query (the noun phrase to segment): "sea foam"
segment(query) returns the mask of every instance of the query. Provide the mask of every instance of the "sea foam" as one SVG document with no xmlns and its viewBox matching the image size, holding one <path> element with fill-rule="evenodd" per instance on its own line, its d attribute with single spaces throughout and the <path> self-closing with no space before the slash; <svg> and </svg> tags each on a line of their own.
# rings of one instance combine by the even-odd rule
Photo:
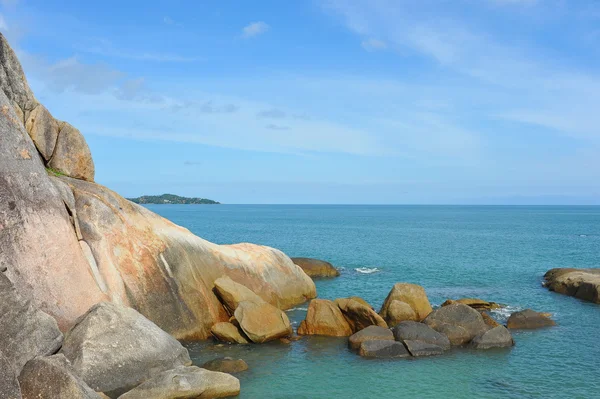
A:
<svg viewBox="0 0 600 399">
<path fill-rule="evenodd" d="M 380 269 L 376 267 L 371 268 L 365 267 L 361 267 L 359 268 L 355 268 L 354 270 L 359 273 L 364 274 L 370 274 L 375 273 L 380 271 Z"/>
</svg>

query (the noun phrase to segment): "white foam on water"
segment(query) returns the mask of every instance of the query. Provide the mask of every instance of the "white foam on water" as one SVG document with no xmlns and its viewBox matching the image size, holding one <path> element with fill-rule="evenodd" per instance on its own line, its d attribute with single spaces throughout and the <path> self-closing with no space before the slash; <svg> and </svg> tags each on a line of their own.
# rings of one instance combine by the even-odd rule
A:
<svg viewBox="0 0 600 399">
<path fill-rule="evenodd" d="M 505 321 L 509 318 L 512 313 L 517 312 L 523 309 L 523 308 L 515 306 L 513 306 L 507 305 L 509 306 L 504 306 L 498 309 L 496 309 L 490 310 L 490 313 L 497 317 L 500 321 L 504 322 Z"/>
<path fill-rule="evenodd" d="M 583 237 L 587 237 L 587 235 L 585 234 L 581 234 L 578 236 Z"/>
<path fill-rule="evenodd" d="M 286 310 L 286 312 L 299 311 L 306 311 L 309 309 L 301 307 L 295 307 L 297 308 L 293 308 Z"/>
<path fill-rule="evenodd" d="M 359 268 L 355 268 L 354 270 L 359 273 L 364 274 L 370 274 L 375 273 L 380 271 L 380 269 L 376 267 L 372 268 L 365 267 L 361 267 Z"/>
</svg>

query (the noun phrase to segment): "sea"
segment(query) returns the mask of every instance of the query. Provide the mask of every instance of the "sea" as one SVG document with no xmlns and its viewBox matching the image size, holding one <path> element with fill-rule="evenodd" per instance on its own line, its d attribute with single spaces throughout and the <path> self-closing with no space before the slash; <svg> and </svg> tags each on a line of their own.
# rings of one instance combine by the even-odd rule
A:
<svg viewBox="0 0 600 399">
<path fill-rule="evenodd" d="M 257 205 L 148 205 L 150 209 L 210 241 L 221 244 L 248 242 L 275 247 L 289 255 L 319 258 L 332 263 L 342 271 L 339 278 L 316 281 L 318 297 L 328 299 L 352 296 L 361 296 L 378 309 L 395 282 L 408 282 L 423 285 L 434 308 L 449 298 L 474 297 L 507 305 L 493 315 L 503 323 L 511 312 L 527 308 L 551 313 L 558 326 L 532 331 L 513 331 L 514 348 L 483 351 L 459 348 L 437 357 L 389 360 L 364 359 L 349 351 L 346 338 L 307 337 L 291 344 L 273 343 L 258 345 L 220 345 L 209 341 L 187 344 L 195 364 L 199 366 L 215 357 L 228 356 L 245 359 L 251 369 L 237 375 L 241 383 L 241 398 L 324 398 L 600 398 L 600 306 L 551 292 L 542 287 L 543 275 L 548 269 L 557 267 L 600 268 L 600 207 L 588 206 L 417 206 Z M 304 318 L 308 304 L 301 304 L 287 312 L 295 327 Z"/>
</svg>

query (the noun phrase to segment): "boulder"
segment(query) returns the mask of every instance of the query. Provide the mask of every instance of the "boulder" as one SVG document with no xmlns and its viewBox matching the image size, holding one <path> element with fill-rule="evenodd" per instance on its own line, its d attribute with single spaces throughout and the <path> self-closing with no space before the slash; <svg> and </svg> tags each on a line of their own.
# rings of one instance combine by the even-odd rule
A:
<svg viewBox="0 0 600 399">
<path fill-rule="evenodd" d="M 473 348 L 478 349 L 486 349 L 495 348 L 510 347 L 514 345 L 514 342 L 511 334 L 507 328 L 503 326 L 498 326 L 496 327 L 484 332 L 473 339 L 470 344 Z"/>
<path fill-rule="evenodd" d="M 245 335 L 254 343 L 263 343 L 292 335 L 292 328 L 289 320 L 286 314 L 279 309 L 265 302 L 261 303 L 243 301 L 238 304 L 234 314 L 236 319 Z"/>
<path fill-rule="evenodd" d="M 393 300 L 405 302 L 412 308 L 416 316 L 416 321 L 421 321 L 431 313 L 432 308 L 425 292 L 424 288 L 418 285 L 406 283 L 396 283 L 386 298 L 382 307 L 379 313 L 387 322 L 394 322 L 394 318 L 389 313 L 389 308 Z"/>
<path fill-rule="evenodd" d="M 600 269 L 585 269 L 560 268 L 549 270 L 545 275 L 545 286 L 552 291 L 563 294 L 576 297 L 583 300 L 600 304 Z"/>
<path fill-rule="evenodd" d="M 335 336 L 348 336 L 352 334 L 352 328 L 337 305 L 332 301 L 321 299 L 315 299 L 310 302 L 305 320 L 301 322 L 298 331 L 298 335 L 312 335 Z"/>
<path fill-rule="evenodd" d="M 22 399 L 20 387 L 17 376 L 12 364 L 8 360 L 0 350 L 0 399 Z"/>
<path fill-rule="evenodd" d="M 511 314 L 507 321 L 507 327 L 510 329 L 534 329 L 552 326 L 556 325 L 556 323 L 546 315 L 541 313 L 536 312 L 530 309 L 525 309 L 525 310 L 517 312 Z"/>
<path fill-rule="evenodd" d="M 212 335 L 219 341 L 228 343 L 241 344 L 245 344 L 250 343 L 240 332 L 237 326 L 229 322 L 221 322 L 215 324 L 211 329 Z"/>
<path fill-rule="evenodd" d="M 57 140 L 59 131 L 59 123 L 54 119 L 50 113 L 43 105 L 39 104 L 29 114 L 25 124 L 26 129 L 33 141 L 37 149 L 45 161 L 49 161 L 53 154 Z"/>
<path fill-rule="evenodd" d="M 131 389 L 156 374 L 179 366 L 192 364 L 188 352 L 178 341 L 133 309 L 111 303 L 100 303 L 91 308 L 66 335 L 61 351 L 72 364 L 78 375 L 94 390 L 106 393 L 109 397 L 115 397 Z"/>
<path fill-rule="evenodd" d="M 390 329 L 378 326 L 372 325 L 355 333 L 349 337 L 349 347 L 354 350 L 358 350 L 363 342 L 375 340 L 385 341 L 384 340 L 394 341 L 394 335 Z"/>
<path fill-rule="evenodd" d="M 376 313 L 370 306 L 367 306 L 353 299 L 347 298 L 335 299 L 335 304 L 338 306 L 351 327 L 353 332 L 359 331 L 371 325 L 376 325 L 387 329 L 387 324 L 383 318 Z"/>
<path fill-rule="evenodd" d="M 467 305 L 477 310 L 484 310 L 497 309 L 501 307 L 500 305 L 494 302 L 490 302 L 486 301 L 476 298 L 463 298 L 455 300 L 449 299 L 444 302 L 441 306 L 446 306 L 454 303 L 458 303 L 462 304 Z"/>
<path fill-rule="evenodd" d="M 25 364 L 34 357 L 54 354 L 60 349 L 63 339 L 63 335 L 60 331 L 56 322 L 52 317 L 36 308 L 31 302 L 26 300 L 18 294 L 12 283 L 4 273 L 0 272 L 0 351 L 12 367 L 14 372 L 18 375 Z"/>
<path fill-rule="evenodd" d="M 43 398 L 100 399 L 100 396 L 87 385 L 75 372 L 68 360 L 61 354 L 48 357 L 38 357 L 28 362 L 23 369 L 19 377 L 22 393 L 24 399 Z"/>
<path fill-rule="evenodd" d="M 230 314 L 233 314 L 240 302 L 245 301 L 254 302 L 258 304 L 265 302 L 262 298 L 243 285 L 235 282 L 229 277 L 225 276 L 217 279 L 214 283 L 216 294 Z"/>
<path fill-rule="evenodd" d="M 321 278 L 336 277 L 340 275 L 340 273 L 331 263 L 324 261 L 316 259 L 300 257 L 292 257 L 292 261 L 302 269 L 306 274 L 312 278 Z"/>
<path fill-rule="evenodd" d="M 500 324 L 486 312 L 480 312 L 483 319 L 486 325 L 492 328 L 494 328 L 500 326 Z"/>
<path fill-rule="evenodd" d="M 436 346 L 441 348 L 444 350 L 450 349 L 451 345 L 450 341 L 447 336 L 435 330 L 427 325 L 426 324 L 412 321 L 403 321 L 394 327 L 392 330 L 393 335 L 396 341 L 404 342 L 409 341 L 418 341 Z"/>
<path fill-rule="evenodd" d="M 352 296 L 347 298 L 350 299 L 354 300 L 359 303 L 363 305 L 372 309 L 374 308 L 367 302 L 367 301 L 360 297 L 356 296 Z"/>
<path fill-rule="evenodd" d="M 387 321 L 389 326 L 394 326 L 403 321 L 414 321 L 418 320 L 418 316 L 409 304 L 405 302 L 397 300 L 392 300 L 389 304 L 387 310 Z"/>
<path fill-rule="evenodd" d="M 363 357 L 374 358 L 393 358 L 410 357 L 410 354 L 402 343 L 388 340 L 370 340 L 362 343 L 359 349 L 359 355 Z"/>
<path fill-rule="evenodd" d="M 188 367 L 179 367 L 172 370 L 165 371 L 159 374 L 130 391 L 119 397 L 119 399 L 181 399 L 185 398 L 204 399 L 223 398 L 238 395 L 240 391 L 240 384 L 238 379 L 228 374 L 206 370 L 193 366 Z"/>
<path fill-rule="evenodd" d="M 460 345 L 468 343 L 476 336 L 482 333 L 488 329 L 480 313 L 476 310 L 466 305 L 456 303 L 434 310 L 424 321 L 424 323 L 435 330 L 447 336 L 452 345 Z"/>
<path fill-rule="evenodd" d="M 4 92 L 10 103 L 21 116 L 26 112 L 33 110 L 38 103 L 31 90 L 26 79 L 21 65 L 16 55 L 8 43 L 4 35 L 0 33 L 0 90 Z M 19 121 L 22 125 L 25 122 L 22 116 Z"/>
<path fill-rule="evenodd" d="M 226 373 L 235 373 L 244 371 L 248 369 L 248 365 L 244 360 L 240 359 L 234 359 L 230 357 L 224 357 L 215 359 L 214 359 L 203 364 L 202 368 L 212 371 L 216 371 Z"/>
<path fill-rule="evenodd" d="M 412 357 L 420 357 L 440 355 L 444 353 L 444 349 L 440 346 L 425 342 L 421 341 L 405 340 L 404 344 Z"/>
<path fill-rule="evenodd" d="M 59 130 L 58 136 L 52 157 L 49 161 L 48 166 L 70 177 L 90 181 L 94 181 L 95 169 L 90 150 L 83 136 L 80 131 L 71 125 L 65 122 L 58 123 Z"/>
</svg>

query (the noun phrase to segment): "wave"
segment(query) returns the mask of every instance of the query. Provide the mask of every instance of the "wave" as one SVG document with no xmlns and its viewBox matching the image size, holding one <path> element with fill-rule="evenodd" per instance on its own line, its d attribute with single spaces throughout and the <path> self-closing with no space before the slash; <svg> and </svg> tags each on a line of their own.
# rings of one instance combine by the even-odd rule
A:
<svg viewBox="0 0 600 399">
<path fill-rule="evenodd" d="M 300 307 L 296 307 L 294 308 L 293 308 L 286 310 L 287 312 L 298 311 L 307 311 L 308 309 L 309 308 Z"/>
<path fill-rule="evenodd" d="M 375 273 L 380 271 L 380 269 L 376 267 L 371 268 L 365 267 L 361 267 L 359 268 L 355 268 L 354 270 L 359 273 L 364 274 L 370 274 Z"/>
<path fill-rule="evenodd" d="M 490 314 L 491 313 L 497 317 L 499 321 L 504 322 L 508 319 L 511 314 L 519 311 L 524 309 L 516 306 L 512 306 L 508 305 L 509 306 L 504 306 L 498 309 L 496 309 L 490 310 Z"/>
</svg>

